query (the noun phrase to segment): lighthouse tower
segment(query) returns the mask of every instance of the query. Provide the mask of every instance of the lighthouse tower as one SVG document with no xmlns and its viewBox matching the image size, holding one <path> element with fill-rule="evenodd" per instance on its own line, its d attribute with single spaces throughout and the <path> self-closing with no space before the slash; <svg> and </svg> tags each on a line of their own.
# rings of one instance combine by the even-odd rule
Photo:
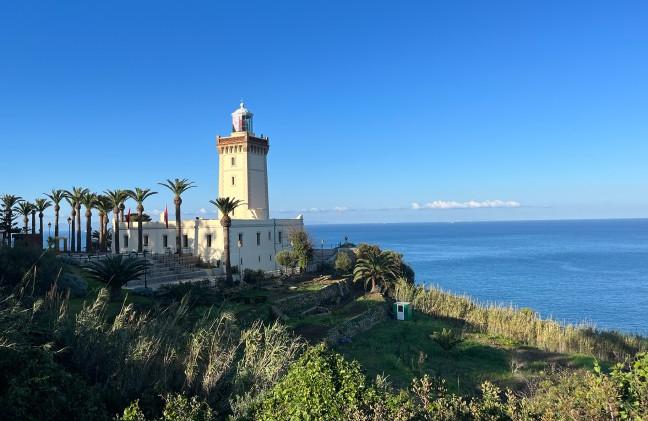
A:
<svg viewBox="0 0 648 421">
<path fill-rule="evenodd" d="M 233 212 L 232 219 L 269 219 L 267 163 L 267 155 L 269 148 L 269 137 L 256 137 L 253 131 L 253 115 L 241 101 L 240 107 L 232 113 L 232 133 L 227 137 L 217 136 L 217 148 L 219 156 L 219 197 L 229 197 L 241 200 L 243 203 Z"/>
</svg>

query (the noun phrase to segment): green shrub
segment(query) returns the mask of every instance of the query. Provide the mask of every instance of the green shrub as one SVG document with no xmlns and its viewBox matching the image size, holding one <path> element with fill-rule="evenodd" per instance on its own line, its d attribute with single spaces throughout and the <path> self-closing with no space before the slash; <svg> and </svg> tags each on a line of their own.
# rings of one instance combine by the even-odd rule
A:
<svg viewBox="0 0 648 421">
<path fill-rule="evenodd" d="M 0 246 L 0 288 L 7 290 L 11 290 L 22 287 L 30 292 L 41 295 L 48 291 L 57 279 L 62 270 L 62 264 L 57 259 L 55 255 L 52 251 L 44 251 L 37 247 L 22 245 L 17 245 L 14 247 L 6 247 Z"/>
<path fill-rule="evenodd" d="M 67 371 L 60 365 L 54 361 L 51 353 L 34 347 L 26 347 L 16 350 L 0 346 L 0 398 L 1 418 L 9 420 L 84 420 L 89 419 L 100 420 L 109 418 L 98 391 L 90 386 L 77 375 Z"/>
<path fill-rule="evenodd" d="M 610 376 L 619 391 L 619 395 L 621 400 L 621 414 L 623 418 L 633 419 L 648 418 L 648 353 L 644 352 L 637 355 L 633 360 L 626 364 L 617 364 L 613 369 Z"/>
<path fill-rule="evenodd" d="M 454 330 L 450 329 L 443 328 L 442 331 L 435 331 L 430 337 L 445 351 L 449 351 L 464 340 L 462 334 L 457 334 Z"/>
<path fill-rule="evenodd" d="M 59 277 L 57 284 L 57 288 L 61 291 L 66 293 L 69 292 L 71 298 L 82 298 L 86 296 L 88 289 L 88 285 L 86 281 L 82 278 L 70 273 L 66 273 Z"/>
<path fill-rule="evenodd" d="M 165 403 L 162 416 L 159 420 L 162 421 L 210 421 L 214 419 L 214 413 L 207 403 L 200 401 L 196 396 L 190 397 L 179 394 L 172 395 L 171 394 L 164 396 Z M 147 421 L 147 418 L 139 405 L 139 400 L 135 400 L 129 406 L 125 408 L 122 416 L 118 417 L 118 421 Z"/>
<path fill-rule="evenodd" d="M 349 254 L 345 251 L 338 251 L 336 256 L 335 263 L 335 270 L 340 274 L 348 274 L 352 271 L 354 264 Z"/>
<path fill-rule="evenodd" d="M 254 284 L 255 283 L 263 282 L 265 279 L 265 274 L 263 270 L 244 269 L 243 278 L 245 282 Z"/>
<path fill-rule="evenodd" d="M 196 396 L 189 398 L 183 395 L 178 394 L 174 395 L 167 395 L 165 398 L 166 403 L 163 412 L 163 421 L 209 421 L 214 419 L 214 415 L 211 409 L 207 403 L 198 400 Z"/>
<path fill-rule="evenodd" d="M 367 389 L 364 376 L 357 361 L 348 362 L 340 355 L 329 350 L 322 344 L 309 349 L 289 370 L 287 374 L 270 392 L 263 402 L 257 413 L 257 418 L 263 420 L 298 419 L 336 420 L 347 419 L 347 415 L 361 405 L 363 396 Z"/>
</svg>

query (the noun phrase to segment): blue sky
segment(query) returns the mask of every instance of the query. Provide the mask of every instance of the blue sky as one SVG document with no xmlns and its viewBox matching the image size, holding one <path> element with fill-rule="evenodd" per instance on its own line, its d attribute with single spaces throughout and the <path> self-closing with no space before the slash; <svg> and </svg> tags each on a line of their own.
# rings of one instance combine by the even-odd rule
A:
<svg viewBox="0 0 648 421">
<path fill-rule="evenodd" d="M 30 198 L 53 187 L 86 186 L 96 191 L 120 187 L 151 186 L 164 178 L 189 177 L 200 186 L 185 196 L 185 213 L 211 215 L 208 200 L 217 197 L 217 160 L 214 136 L 229 133 L 229 116 L 242 97 L 255 115 L 255 131 L 270 136 L 269 166 L 271 215 L 284 218 L 303 212 L 307 222 L 380 222 L 623 217 L 648 216 L 648 2 L 560 2 L 298 1 L 196 2 L 133 1 L 89 2 L 21 1 L 0 5 L 0 138 L 3 159 L 0 191 Z M 165 192 L 144 204 L 151 212 L 173 202 Z"/>
</svg>

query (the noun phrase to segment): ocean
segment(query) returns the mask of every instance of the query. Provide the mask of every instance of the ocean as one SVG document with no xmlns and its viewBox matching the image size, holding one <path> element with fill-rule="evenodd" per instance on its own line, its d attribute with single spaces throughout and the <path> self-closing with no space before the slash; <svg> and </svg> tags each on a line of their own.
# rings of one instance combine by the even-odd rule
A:
<svg viewBox="0 0 648 421">
<path fill-rule="evenodd" d="M 466 294 L 482 302 L 527 307 L 563 323 L 575 323 L 586 322 L 600 328 L 648 335 L 648 220 L 627 220 L 534 221 L 514 222 L 356 224 L 334 225 L 307 225 L 317 248 L 324 242 L 325 247 L 342 242 L 346 236 L 349 242 L 378 244 L 382 248 L 400 252 L 415 271 L 417 282 L 436 286 L 454 293 Z"/>
</svg>

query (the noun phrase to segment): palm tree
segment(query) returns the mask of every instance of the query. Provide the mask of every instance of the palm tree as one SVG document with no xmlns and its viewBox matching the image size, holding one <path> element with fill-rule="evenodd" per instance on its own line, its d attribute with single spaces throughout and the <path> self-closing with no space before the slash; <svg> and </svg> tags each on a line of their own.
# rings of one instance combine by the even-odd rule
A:
<svg viewBox="0 0 648 421">
<path fill-rule="evenodd" d="M 182 245 L 181 240 L 182 234 L 181 211 L 181 206 L 182 202 L 181 195 L 190 188 L 196 187 L 195 184 L 187 179 L 180 179 L 176 178 L 175 180 L 167 179 L 166 182 L 158 184 L 167 188 L 174 194 L 175 213 L 176 225 L 176 249 L 178 254 L 182 255 Z"/>
<path fill-rule="evenodd" d="M 39 212 L 38 217 L 39 215 L 39 233 L 42 238 L 43 234 L 43 223 L 44 211 L 51 206 L 52 206 L 52 204 L 49 200 L 42 198 L 37 198 L 34 203 L 35 207 L 35 210 Z"/>
<path fill-rule="evenodd" d="M 2 203 L 4 210 L 4 220 L 5 230 L 4 235 L 9 238 L 9 246 L 11 243 L 11 233 L 13 229 L 13 210 L 15 206 L 23 200 L 21 197 L 9 194 L 5 194 L 0 196 L 0 200 Z"/>
<path fill-rule="evenodd" d="M 97 195 L 96 207 L 99 212 L 100 226 L 98 232 L 98 240 L 99 250 L 103 252 L 107 252 L 106 242 L 106 238 L 108 218 L 108 214 L 113 210 L 112 203 L 111 199 L 107 196 L 103 195 Z"/>
<path fill-rule="evenodd" d="M 58 239 L 59 233 L 59 221 L 60 203 L 64 200 L 66 195 L 65 190 L 59 189 L 52 189 L 49 194 L 45 194 L 51 201 L 54 205 L 55 216 L 54 231 L 54 237 Z M 59 248 L 59 244 L 57 239 L 55 248 L 58 252 Z"/>
<path fill-rule="evenodd" d="M 143 203 L 147 198 L 158 193 L 152 191 L 149 189 L 142 189 L 138 187 L 134 190 L 128 190 L 128 196 L 137 202 L 137 207 L 138 217 L 137 221 L 138 227 L 138 252 L 143 252 L 143 236 L 142 221 L 144 208 Z"/>
<path fill-rule="evenodd" d="M 357 260 L 355 268 L 353 272 L 354 276 L 354 282 L 360 281 L 364 281 L 366 289 L 367 284 L 371 283 L 371 292 L 376 291 L 378 286 L 385 286 L 397 278 L 400 270 L 398 262 L 394 254 L 388 251 L 383 251 L 377 250 L 370 250 L 362 257 Z"/>
<path fill-rule="evenodd" d="M 120 252 L 120 242 L 119 244 L 120 232 L 119 234 L 120 228 L 119 226 L 120 222 L 120 211 L 121 207 L 128 198 L 127 191 L 118 189 L 113 190 L 107 190 L 103 192 L 110 201 L 113 208 L 114 234 L 114 253 L 119 254 Z"/>
<path fill-rule="evenodd" d="M 121 287 L 130 281 L 138 278 L 144 274 L 146 270 L 146 262 L 142 259 L 131 257 L 125 257 L 121 255 L 109 255 L 104 258 L 90 261 L 85 269 L 90 277 L 106 284 L 110 291 L 110 296 L 112 301 L 119 299 L 121 292 Z"/>
<path fill-rule="evenodd" d="M 32 213 L 34 205 L 32 203 L 25 201 L 20 201 L 13 210 L 23 216 L 24 227 L 23 230 L 26 235 L 29 231 L 28 222 L 29 224 L 29 217 Z"/>
<path fill-rule="evenodd" d="M 32 234 L 35 234 L 36 232 L 36 208 L 35 203 L 32 203 L 31 220 L 31 230 Z"/>
<path fill-rule="evenodd" d="M 87 191 L 83 196 L 81 202 L 86 209 L 85 213 L 86 221 L 86 253 L 92 253 L 92 229 L 91 224 L 92 210 L 96 205 L 97 198 L 97 194 Z"/>
<path fill-rule="evenodd" d="M 89 192 L 87 188 L 73 187 L 72 191 L 66 191 L 66 199 L 72 208 L 71 243 L 71 247 L 72 251 L 81 252 L 81 227 L 80 212 L 81 202 L 85 194 Z M 76 215 L 76 221 L 74 220 Z M 75 230 L 76 232 L 76 238 L 75 235 Z"/>
<path fill-rule="evenodd" d="M 216 201 L 210 200 L 211 204 L 215 205 L 222 215 L 220 222 L 223 227 L 224 235 L 224 244 L 223 257 L 225 268 L 226 281 L 232 283 L 230 252 L 229 231 L 231 223 L 230 213 L 233 213 L 236 208 L 244 202 L 240 200 L 228 197 L 216 198 Z"/>
</svg>

